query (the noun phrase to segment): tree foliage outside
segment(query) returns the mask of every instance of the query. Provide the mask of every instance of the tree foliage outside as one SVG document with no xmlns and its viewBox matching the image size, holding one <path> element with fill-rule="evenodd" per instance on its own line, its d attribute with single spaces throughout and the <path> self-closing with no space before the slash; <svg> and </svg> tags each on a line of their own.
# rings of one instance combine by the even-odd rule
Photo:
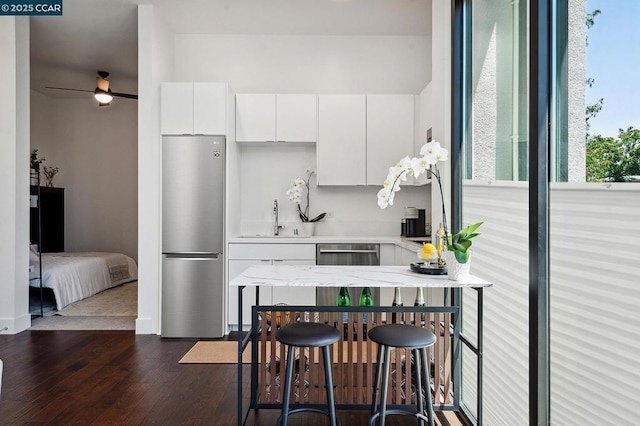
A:
<svg viewBox="0 0 640 426">
<path fill-rule="evenodd" d="M 618 137 L 606 137 L 598 134 L 594 135 L 589 134 L 590 125 L 589 120 L 595 117 L 602 109 L 604 99 L 600 98 L 594 104 L 586 105 L 585 115 L 586 121 L 586 182 L 617 182 L 640 181 L 640 130 L 633 127 L 625 129 L 619 129 Z M 586 26 L 588 30 L 595 25 L 595 17 L 600 14 L 601 10 L 597 9 L 586 15 Z M 587 88 L 591 88 L 595 82 L 593 78 L 587 78 L 586 83 Z"/>
<path fill-rule="evenodd" d="M 640 181 L 640 129 L 630 128 L 619 130 L 619 134 L 617 138 L 598 135 L 591 136 L 588 140 L 586 146 L 586 176 L 588 182 L 613 182 Z"/>
</svg>

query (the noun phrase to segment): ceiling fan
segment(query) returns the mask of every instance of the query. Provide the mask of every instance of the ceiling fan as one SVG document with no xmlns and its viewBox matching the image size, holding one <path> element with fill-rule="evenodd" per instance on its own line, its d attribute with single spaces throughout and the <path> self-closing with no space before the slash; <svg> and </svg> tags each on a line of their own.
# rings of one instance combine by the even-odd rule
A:
<svg viewBox="0 0 640 426">
<path fill-rule="evenodd" d="M 109 73 L 105 71 L 97 71 L 98 76 L 96 78 L 97 82 L 97 86 L 93 91 L 89 90 L 55 87 L 46 86 L 45 88 L 49 89 L 71 91 L 88 92 L 94 94 L 95 99 L 99 102 L 99 106 L 109 106 L 113 98 L 114 97 L 118 97 L 138 100 L 138 95 L 124 93 L 112 92 L 109 86 L 109 81 L 107 80 Z"/>
</svg>

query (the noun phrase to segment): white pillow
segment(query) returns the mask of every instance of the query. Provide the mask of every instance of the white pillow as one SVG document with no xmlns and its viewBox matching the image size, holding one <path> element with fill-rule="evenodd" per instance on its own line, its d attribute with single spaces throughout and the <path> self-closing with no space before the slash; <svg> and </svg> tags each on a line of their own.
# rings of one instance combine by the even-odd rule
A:
<svg viewBox="0 0 640 426">
<path fill-rule="evenodd" d="M 35 244 L 31 244 L 30 246 L 30 250 L 29 254 L 30 264 L 33 264 L 39 262 L 39 255 L 37 251 L 37 245 Z"/>
</svg>

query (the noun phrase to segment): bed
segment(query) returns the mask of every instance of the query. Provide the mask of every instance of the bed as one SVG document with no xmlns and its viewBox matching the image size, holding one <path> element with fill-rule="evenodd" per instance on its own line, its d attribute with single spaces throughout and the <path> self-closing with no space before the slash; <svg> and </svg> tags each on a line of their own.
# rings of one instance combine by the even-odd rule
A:
<svg viewBox="0 0 640 426">
<path fill-rule="evenodd" d="M 134 260 L 128 256 L 120 253 L 92 252 L 63 252 L 61 253 L 42 253 L 42 283 L 44 288 L 49 288 L 53 291 L 58 311 L 72 303 L 86 298 L 105 290 L 128 282 L 137 280 L 137 266 Z M 30 263 L 38 270 L 39 256 L 34 256 L 32 250 Z M 31 287 L 40 287 L 40 279 L 30 280 Z"/>
</svg>

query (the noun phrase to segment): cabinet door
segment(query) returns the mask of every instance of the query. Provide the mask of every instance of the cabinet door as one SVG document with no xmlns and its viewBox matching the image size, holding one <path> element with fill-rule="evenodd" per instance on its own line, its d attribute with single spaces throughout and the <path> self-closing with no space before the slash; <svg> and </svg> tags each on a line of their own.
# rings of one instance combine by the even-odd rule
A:
<svg viewBox="0 0 640 426">
<path fill-rule="evenodd" d="M 319 95 L 318 100 L 318 133 L 317 156 L 318 168 L 317 181 L 318 185 L 364 185 L 366 181 L 366 97 L 362 95 Z"/>
<path fill-rule="evenodd" d="M 414 152 L 414 95 L 367 95 L 367 170 L 366 175 L 367 185 L 382 185 L 390 167 L 397 161 L 405 156 L 413 157 Z"/>
<path fill-rule="evenodd" d="M 292 94 L 290 95 L 277 95 L 276 110 L 276 133 L 278 142 L 316 142 L 317 138 L 317 95 L 304 95 Z"/>
<path fill-rule="evenodd" d="M 161 133 L 164 135 L 174 135 L 193 134 L 193 114 L 194 110 L 193 83 L 162 83 L 161 88 Z"/>
<path fill-rule="evenodd" d="M 193 83 L 193 133 L 205 135 L 226 135 L 227 87 L 226 83 Z"/>
<path fill-rule="evenodd" d="M 289 305 L 315 306 L 316 302 L 316 287 L 272 287 L 272 300 L 273 304 L 283 303 Z M 314 265 L 316 264 L 315 260 L 282 260 L 274 259 L 273 261 L 274 265 L 280 264 L 289 265 Z"/>
<path fill-rule="evenodd" d="M 239 142 L 275 142 L 276 138 L 276 96 L 273 94 L 236 94 L 236 140 Z"/>
<path fill-rule="evenodd" d="M 271 259 L 266 259 L 262 260 L 228 260 L 228 275 L 230 281 L 249 267 L 255 265 L 271 265 Z M 256 304 L 255 297 L 255 289 L 251 287 L 245 287 L 243 295 L 243 326 L 250 326 L 251 322 L 251 307 Z M 238 291 L 237 287 L 229 287 L 228 298 L 228 324 L 238 326 Z M 272 305 L 271 287 L 262 287 L 259 292 L 260 300 L 260 304 L 265 305 Z"/>
</svg>

